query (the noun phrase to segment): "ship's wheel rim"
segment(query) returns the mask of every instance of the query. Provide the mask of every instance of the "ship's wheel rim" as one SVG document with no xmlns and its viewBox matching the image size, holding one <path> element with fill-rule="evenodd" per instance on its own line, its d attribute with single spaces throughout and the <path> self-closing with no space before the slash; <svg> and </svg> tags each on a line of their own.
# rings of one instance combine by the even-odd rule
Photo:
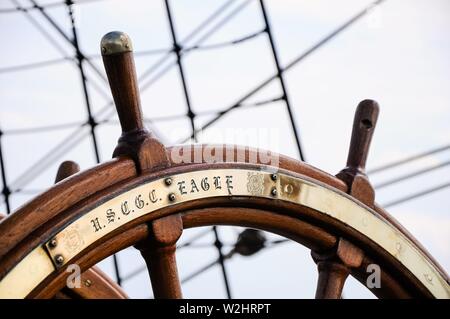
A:
<svg viewBox="0 0 450 319">
<path fill-rule="evenodd" d="M 163 183 L 165 178 L 169 177 L 174 178 L 178 175 L 172 171 L 178 171 L 178 174 L 203 174 L 207 171 L 220 170 L 227 171 L 235 171 L 239 170 L 247 172 L 265 174 L 267 178 L 274 173 L 274 168 L 268 167 L 263 165 L 222 163 L 222 164 L 208 165 L 206 170 L 204 165 L 194 165 L 163 170 L 158 172 L 159 178 L 156 179 L 157 183 Z M 183 216 L 189 216 L 189 212 L 198 212 L 203 208 L 212 206 L 206 202 L 212 200 L 215 206 L 225 206 L 229 205 L 230 196 L 211 196 L 213 197 L 187 201 L 188 206 L 180 204 L 171 205 L 171 209 L 160 209 L 144 216 L 139 220 L 134 220 L 134 222 L 148 222 L 153 218 L 149 218 L 150 214 L 155 218 L 162 217 L 166 214 L 180 213 L 179 206 L 187 212 Z M 97 194 L 88 199 L 93 203 L 90 205 L 98 207 L 109 198 L 117 198 L 116 195 L 131 192 L 137 188 L 155 181 L 155 177 L 151 174 L 132 179 L 130 182 L 119 185 L 115 185 L 107 189 L 102 193 Z M 341 197 L 356 204 L 358 207 L 362 207 L 373 215 L 384 220 L 383 216 L 355 200 L 341 191 L 314 179 L 281 169 L 277 174 L 294 178 L 317 186 L 337 194 Z M 427 289 L 431 296 L 448 298 L 448 288 L 447 277 L 437 265 L 424 254 L 422 254 L 423 259 L 432 266 L 434 274 L 439 277 L 438 280 L 442 289 L 441 293 Z M 249 197 L 244 196 L 238 201 L 234 200 L 233 205 L 247 208 L 251 208 L 257 196 L 253 195 Z M 84 210 L 76 209 L 68 210 L 71 222 L 66 222 L 66 226 L 76 221 L 86 211 L 86 207 Z M 271 198 L 267 196 L 262 199 L 267 202 L 264 206 L 266 211 L 270 207 L 270 203 L 279 203 L 283 200 Z M 413 244 L 408 238 L 408 235 L 403 238 L 418 249 L 418 251 L 422 251 L 422 248 Z M 188 227 L 196 227 L 195 223 L 190 219 L 190 224 L 185 225 Z M 41 244 L 46 243 L 55 235 L 55 233 L 50 237 L 46 238 Z M 122 230 L 133 226 L 133 223 L 129 223 Z M 301 220 L 304 221 L 306 215 L 304 215 Z M 415 278 L 422 282 L 418 276 Z M 94 242 L 94 247 L 99 243 Z M 264 209 L 261 205 L 258 209 Z M 188 220 L 189 218 L 184 217 L 184 220 Z M 245 226 L 252 226 L 249 223 Z M 122 231 L 120 228 L 116 231 Z M 217 223 L 221 224 L 217 219 Z"/>
</svg>

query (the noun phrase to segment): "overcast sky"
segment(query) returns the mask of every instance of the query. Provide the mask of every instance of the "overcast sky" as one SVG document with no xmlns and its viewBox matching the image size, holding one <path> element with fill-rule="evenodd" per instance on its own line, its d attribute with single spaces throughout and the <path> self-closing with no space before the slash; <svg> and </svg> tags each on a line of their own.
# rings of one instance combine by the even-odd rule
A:
<svg viewBox="0 0 450 319">
<path fill-rule="evenodd" d="M 284 74 L 307 162 L 334 175 L 345 166 L 354 110 L 360 100 L 370 98 L 378 100 L 381 110 L 368 162 L 371 168 L 450 143 L 450 36 L 450 2 L 446 0 L 388 0 Z M 73 56 L 73 49 L 35 9 L 30 16 L 54 38 L 61 50 L 57 50 L 22 12 L 0 14 L 0 33 L 3 43 L 0 62 L 0 126 L 7 134 L 2 139 L 8 180 L 29 191 L 11 196 L 12 207 L 17 207 L 51 185 L 59 162 L 66 159 L 76 160 L 84 170 L 95 164 L 91 140 L 87 138 L 25 185 L 17 179 L 87 118 L 78 68 L 69 61 L 12 73 L 8 67 Z M 273 74 L 275 69 L 267 36 L 263 34 L 226 49 L 195 51 L 185 55 L 184 62 L 194 111 L 203 114 L 195 120 L 198 128 L 213 116 L 207 112 L 219 111 L 233 104 L 238 98 Z M 99 42 L 104 33 L 121 29 L 130 35 L 136 52 L 169 48 L 171 44 L 170 32 L 162 0 L 138 1 L 103 0 L 77 5 L 75 11 L 81 48 L 103 72 L 99 51 Z M 310 298 L 314 296 L 316 270 L 307 250 L 293 243 L 287 243 L 250 257 L 235 257 L 228 263 L 233 297 L 283 297 Z M 287 64 L 372 2 L 363 0 L 334 1 L 330 0 L 266 0 L 275 39 L 282 65 Z M 450 268 L 450 187 L 391 208 L 389 212 L 417 237 L 448 272 Z M 251 128 L 272 132 L 273 138 L 257 143 L 298 159 L 298 155 L 286 110 L 282 102 L 275 102 L 256 108 L 245 108 L 231 112 L 202 134 L 200 142 L 237 142 L 225 134 L 230 129 Z M 176 67 L 150 86 L 151 75 L 141 82 L 144 114 L 147 119 L 180 115 L 177 119 L 153 122 L 152 127 L 165 143 L 172 144 L 189 135 L 189 120 L 185 117 L 186 107 Z M 259 2 L 236 0 L 224 10 L 217 21 L 242 4 L 243 10 L 202 44 L 218 44 L 259 32 L 263 26 Z M 171 0 L 178 36 L 181 41 L 201 22 L 227 1 Z M 450 181 L 450 165 L 432 172 L 379 190 L 375 199 L 382 204 Z M 225 297 L 219 268 L 215 267 L 183 286 L 185 297 Z M 214 248 L 186 248 L 178 253 L 181 278 L 217 257 Z M 450 154 L 449 150 L 370 177 L 375 184 L 403 174 L 448 161 Z M 86 67 L 93 110 L 95 114 L 109 102 L 109 88 L 90 68 Z M 98 127 L 102 162 L 109 159 L 121 130 L 115 122 Z M 150 297 L 148 274 L 143 273 L 124 284 L 132 297 Z M 126 274 L 144 265 L 136 251 L 128 249 L 120 254 L 121 267 Z M 165 54 L 136 55 L 137 72 L 140 77 Z M 65 6 L 56 6 L 47 10 L 66 33 L 70 35 L 70 24 Z M 246 102 L 255 102 L 280 96 L 280 85 L 275 81 Z M 347 298 L 372 296 L 360 284 L 351 279 L 344 290 Z M 19 134 L 13 130 L 67 123 L 71 127 L 42 133 Z M 221 228 L 221 234 L 226 243 L 232 243 L 239 231 L 235 228 Z M 113 276 L 111 260 L 107 259 L 100 266 Z M 182 45 L 191 46 L 209 30 L 205 31 Z M 0 9 L 15 6 L 8 0 L 0 0 Z M 188 230 L 183 236 L 183 240 L 195 234 L 198 230 Z M 211 236 L 202 239 L 202 243 L 212 243 Z M 29 6 L 29 0 L 20 0 L 21 4 Z M 242 144 L 251 144 L 255 141 L 238 141 Z M 101 95 L 93 86 L 101 87 Z M 55 2 L 40 0 L 40 4 Z M 166 63 L 175 61 L 173 55 Z M 6 208 L 0 204 L 0 212 Z"/>
</svg>

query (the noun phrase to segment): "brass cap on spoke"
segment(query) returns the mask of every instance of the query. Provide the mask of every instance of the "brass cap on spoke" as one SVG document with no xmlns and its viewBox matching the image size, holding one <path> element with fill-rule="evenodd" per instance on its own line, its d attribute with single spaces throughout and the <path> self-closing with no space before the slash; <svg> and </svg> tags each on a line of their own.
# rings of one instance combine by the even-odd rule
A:
<svg viewBox="0 0 450 319">
<path fill-rule="evenodd" d="M 101 52 L 103 56 L 117 54 L 127 52 L 131 52 L 133 49 L 131 40 L 129 36 L 123 32 L 117 31 L 112 31 L 103 36 L 101 43 Z"/>
</svg>

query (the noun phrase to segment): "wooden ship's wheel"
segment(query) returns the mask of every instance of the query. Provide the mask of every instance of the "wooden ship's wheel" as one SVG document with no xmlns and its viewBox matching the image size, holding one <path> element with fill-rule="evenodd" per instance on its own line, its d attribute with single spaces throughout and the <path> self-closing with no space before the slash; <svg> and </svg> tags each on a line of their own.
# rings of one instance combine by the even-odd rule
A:
<svg viewBox="0 0 450 319">
<path fill-rule="evenodd" d="M 0 298 L 126 298 L 124 291 L 94 265 L 101 260 L 129 246 L 139 249 L 147 265 L 155 298 L 182 298 L 175 255 L 177 241 L 184 229 L 214 225 L 230 225 L 247 227 L 279 234 L 309 248 L 318 269 L 317 298 L 340 298 L 346 279 L 350 274 L 366 286 L 370 265 L 379 265 L 379 285 L 367 287 L 379 298 L 450 298 L 449 279 L 445 272 L 421 245 L 396 221 L 374 201 L 374 191 L 365 174 L 365 164 L 378 113 L 378 104 L 370 100 L 361 101 L 356 112 L 346 168 L 334 177 L 302 162 L 279 155 L 243 147 L 218 145 L 197 145 L 166 147 L 144 128 L 130 40 L 124 33 L 111 32 L 102 39 L 101 48 L 103 59 L 123 132 L 111 160 L 80 173 L 74 163 L 66 162 L 61 165 L 54 186 L 23 206 L 0 223 Z M 74 263 L 82 270 L 80 289 L 66 288 L 67 268 Z M 276 158 L 276 166 L 269 160 Z"/>
</svg>

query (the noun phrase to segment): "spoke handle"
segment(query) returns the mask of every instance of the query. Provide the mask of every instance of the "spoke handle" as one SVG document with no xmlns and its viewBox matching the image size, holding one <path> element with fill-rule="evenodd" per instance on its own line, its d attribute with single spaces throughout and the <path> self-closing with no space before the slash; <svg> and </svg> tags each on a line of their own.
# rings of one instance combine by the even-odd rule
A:
<svg viewBox="0 0 450 319">
<path fill-rule="evenodd" d="M 114 31 L 106 34 L 101 41 L 101 49 L 103 61 L 119 118 L 123 134 L 144 130 L 143 118 L 141 108 L 140 98 L 136 73 L 132 49 L 132 42 L 128 35 L 122 32 Z"/>
<path fill-rule="evenodd" d="M 355 114 L 352 133 L 350 145 L 347 162 L 347 169 L 357 172 L 364 172 L 365 170 L 366 162 L 369 151 L 370 145 L 375 128 L 379 112 L 379 107 L 377 102 L 372 100 L 364 100 L 359 103 Z"/>
</svg>

